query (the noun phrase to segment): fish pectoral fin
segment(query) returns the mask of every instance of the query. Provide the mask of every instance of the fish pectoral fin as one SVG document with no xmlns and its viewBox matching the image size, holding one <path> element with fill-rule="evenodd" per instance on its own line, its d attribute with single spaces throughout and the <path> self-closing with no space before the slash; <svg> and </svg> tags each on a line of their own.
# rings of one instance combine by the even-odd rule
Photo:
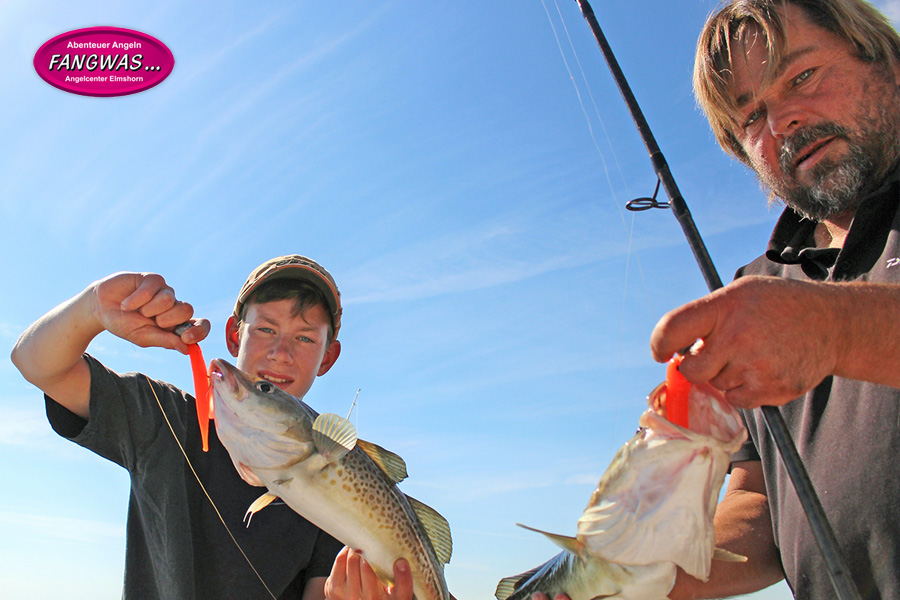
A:
<svg viewBox="0 0 900 600">
<path fill-rule="evenodd" d="M 357 446 L 366 453 L 387 476 L 395 483 L 399 483 L 407 477 L 407 471 L 405 461 L 398 455 L 370 442 L 359 439 L 357 442 Z"/>
<path fill-rule="evenodd" d="M 452 553 L 452 539 L 449 524 L 445 518 L 432 508 L 425 504 L 411 497 L 407 496 L 408 501 L 422 524 L 431 543 L 436 555 L 442 564 L 447 564 L 450 560 Z"/>
<path fill-rule="evenodd" d="M 547 532 L 518 523 L 516 525 L 527 530 L 542 534 L 555 544 L 565 550 L 578 556 L 582 555 L 583 549 L 583 543 L 576 538 Z"/>
<path fill-rule="evenodd" d="M 748 557 L 741 555 L 716 547 L 713 554 L 713 560 L 719 560 L 727 562 L 748 562 Z"/>
<path fill-rule="evenodd" d="M 244 520 L 248 529 L 253 515 L 267 506 L 276 499 L 279 497 L 269 491 L 261 496 L 251 504 L 244 516 Z"/>
<path fill-rule="evenodd" d="M 327 413 L 319 415 L 314 421 L 312 437 L 317 450 L 330 464 L 338 461 L 355 447 L 358 439 L 356 429 L 347 419 L 331 413 Z"/>
</svg>

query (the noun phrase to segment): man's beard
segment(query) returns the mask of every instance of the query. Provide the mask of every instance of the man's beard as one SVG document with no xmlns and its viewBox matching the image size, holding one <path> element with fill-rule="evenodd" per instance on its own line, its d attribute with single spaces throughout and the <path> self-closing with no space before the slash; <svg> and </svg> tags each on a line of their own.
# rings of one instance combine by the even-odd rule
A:
<svg viewBox="0 0 900 600">
<path fill-rule="evenodd" d="M 830 121 L 798 129 L 784 140 L 779 157 L 779 165 L 783 174 L 778 182 L 770 173 L 759 172 L 761 184 L 801 216 L 819 222 L 856 209 L 860 200 L 879 187 L 900 155 L 900 135 L 897 118 L 887 114 L 886 108 L 878 107 L 876 115 L 868 115 L 859 119 L 858 131 L 854 132 L 846 127 Z M 848 146 L 843 156 L 835 159 L 825 157 L 805 173 L 811 183 L 801 183 L 797 178 L 796 161 L 798 154 L 817 140 L 833 136 L 837 140 L 843 140 Z"/>
</svg>

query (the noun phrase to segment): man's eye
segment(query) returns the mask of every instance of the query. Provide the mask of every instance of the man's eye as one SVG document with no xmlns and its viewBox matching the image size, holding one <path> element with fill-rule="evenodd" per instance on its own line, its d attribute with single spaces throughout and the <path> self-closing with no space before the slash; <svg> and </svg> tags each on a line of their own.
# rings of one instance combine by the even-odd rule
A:
<svg viewBox="0 0 900 600">
<path fill-rule="evenodd" d="M 261 392 L 266 394 L 270 394 L 277 388 L 273 384 L 267 381 L 260 381 L 256 383 L 256 388 Z"/>
<path fill-rule="evenodd" d="M 749 114 L 745 120 L 743 126 L 745 129 L 750 127 L 757 122 L 764 115 L 764 111 L 761 109 L 757 109 Z"/>
<path fill-rule="evenodd" d="M 804 71 L 793 80 L 793 85 L 798 85 L 809 79 L 816 69 L 808 69 Z"/>
</svg>

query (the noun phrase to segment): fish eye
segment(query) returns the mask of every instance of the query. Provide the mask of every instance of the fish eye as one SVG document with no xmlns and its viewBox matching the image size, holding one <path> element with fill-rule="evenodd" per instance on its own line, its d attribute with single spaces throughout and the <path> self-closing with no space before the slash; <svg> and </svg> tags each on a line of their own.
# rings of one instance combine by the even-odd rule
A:
<svg viewBox="0 0 900 600">
<path fill-rule="evenodd" d="M 256 384 L 256 388 L 260 391 L 266 394 L 270 394 L 274 391 L 276 387 L 271 383 L 267 381 L 257 381 Z"/>
</svg>

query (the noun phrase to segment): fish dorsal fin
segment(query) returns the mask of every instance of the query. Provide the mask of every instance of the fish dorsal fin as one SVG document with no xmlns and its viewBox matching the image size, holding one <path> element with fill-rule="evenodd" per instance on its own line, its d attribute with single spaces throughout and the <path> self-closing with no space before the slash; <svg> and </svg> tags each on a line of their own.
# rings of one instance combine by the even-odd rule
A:
<svg viewBox="0 0 900 600">
<path fill-rule="evenodd" d="M 377 445 L 360 439 L 357 444 L 395 484 L 404 480 L 408 476 L 405 462 L 400 456 Z"/>
<path fill-rule="evenodd" d="M 714 560 L 720 560 L 726 562 L 748 562 L 748 557 L 741 555 L 716 547 L 714 550 L 713 557 Z"/>
<path fill-rule="evenodd" d="M 261 510 L 279 497 L 277 495 L 270 492 L 266 492 L 251 504 L 245 513 L 244 520 L 248 529 L 253 515 Z"/>
<path fill-rule="evenodd" d="M 500 581 L 497 586 L 494 595 L 497 600 L 506 600 L 518 589 L 522 582 L 527 581 L 537 574 L 543 565 L 526 572 L 505 578 Z"/>
<path fill-rule="evenodd" d="M 569 552 L 576 555 L 581 555 L 583 551 L 583 543 L 574 537 L 551 533 L 517 523 L 517 526 L 521 527 L 527 530 L 542 534 L 555 544 L 560 547 Z"/>
<path fill-rule="evenodd" d="M 411 497 L 406 496 L 422 524 L 431 542 L 437 556 L 441 563 L 445 564 L 449 562 L 452 554 L 452 539 L 449 524 L 445 518 L 432 508 L 425 504 Z"/>
<path fill-rule="evenodd" d="M 350 421 L 334 414 L 326 413 L 318 416 L 313 423 L 313 441 L 319 453 L 330 463 L 336 462 L 353 449 L 357 442 L 357 435 L 356 430 Z"/>
</svg>

